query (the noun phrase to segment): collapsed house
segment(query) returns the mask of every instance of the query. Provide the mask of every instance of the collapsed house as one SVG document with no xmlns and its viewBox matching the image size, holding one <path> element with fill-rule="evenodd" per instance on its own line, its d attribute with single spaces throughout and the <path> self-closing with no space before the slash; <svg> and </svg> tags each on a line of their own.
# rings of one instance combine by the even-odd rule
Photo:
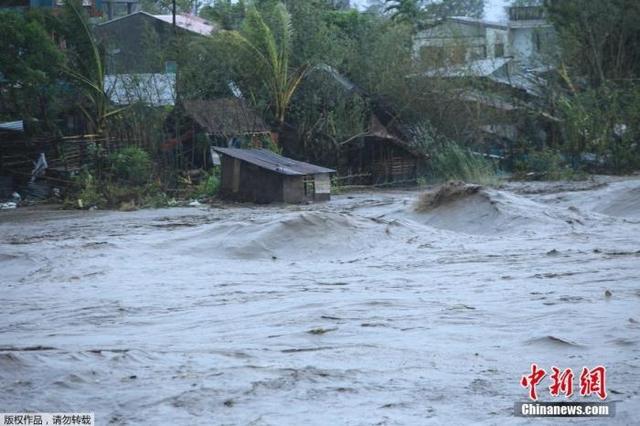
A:
<svg viewBox="0 0 640 426">
<path fill-rule="evenodd" d="M 275 202 L 298 203 L 316 201 L 326 201 L 330 199 L 331 180 L 330 176 L 335 170 L 322 167 L 288 158 L 265 149 L 244 149 L 215 147 L 215 151 L 220 154 L 222 162 L 222 180 L 220 193 L 223 198 L 239 201 L 253 202 L 262 204 Z"/>
<path fill-rule="evenodd" d="M 347 170 L 343 180 L 350 184 L 381 185 L 389 184 L 398 185 L 415 183 L 418 177 L 422 175 L 428 158 L 424 151 L 417 145 L 412 129 L 401 122 L 391 107 L 380 100 L 373 102 L 372 109 L 366 131 L 360 138 L 355 139 L 344 146 Z"/>
<path fill-rule="evenodd" d="M 337 180 L 343 185 L 391 185 L 415 183 L 422 172 L 428 158 L 417 142 L 415 132 L 401 120 L 391 106 L 382 99 L 371 96 L 334 68 L 327 65 L 319 65 L 314 68 L 312 77 L 325 79 L 332 88 L 325 93 L 314 93 L 313 99 L 320 99 L 321 116 L 332 113 L 337 98 L 350 99 L 362 99 L 367 106 L 365 114 L 362 118 L 362 128 L 346 141 L 332 142 L 333 149 L 340 151 L 328 156 L 326 152 L 315 153 L 315 158 L 325 164 L 334 164 L 338 171 Z M 331 136 L 323 136 L 330 141 Z"/>
<path fill-rule="evenodd" d="M 71 183 L 71 179 L 79 173 L 83 167 L 93 161 L 92 154 L 96 147 L 101 145 L 103 149 L 110 150 L 110 144 L 107 139 L 88 136 L 32 136 L 22 120 L 18 121 L 0 123 L 0 199 L 8 198 L 12 192 L 17 191 L 24 198 L 29 198 L 33 200 L 42 200 L 48 198 L 52 193 L 54 188 L 63 188 Z"/>
</svg>

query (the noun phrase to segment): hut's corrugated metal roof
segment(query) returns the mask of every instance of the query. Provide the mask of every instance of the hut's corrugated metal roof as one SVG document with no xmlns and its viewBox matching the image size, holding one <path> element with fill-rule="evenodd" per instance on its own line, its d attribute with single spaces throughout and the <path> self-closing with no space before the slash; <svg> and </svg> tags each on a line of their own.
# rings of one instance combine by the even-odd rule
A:
<svg viewBox="0 0 640 426">
<path fill-rule="evenodd" d="M 219 153 L 253 164 L 257 166 L 280 174 L 296 176 L 297 175 L 305 175 L 327 173 L 334 173 L 335 170 L 291 159 L 277 154 L 265 149 L 248 149 L 226 148 L 215 147 L 214 149 Z"/>
</svg>

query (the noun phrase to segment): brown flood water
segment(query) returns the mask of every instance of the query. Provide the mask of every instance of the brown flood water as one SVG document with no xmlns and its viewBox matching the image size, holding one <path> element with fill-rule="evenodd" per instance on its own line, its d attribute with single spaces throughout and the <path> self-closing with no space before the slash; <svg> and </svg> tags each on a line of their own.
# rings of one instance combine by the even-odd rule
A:
<svg viewBox="0 0 640 426">
<path fill-rule="evenodd" d="M 595 182 L 510 184 L 500 189 L 489 189 L 445 204 L 426 214 L 413 210 L 419 191 L 389 191 L 340 195 L 325 205 L 257 207 L 238 205 L 117 212 L 45 211 L 41 209 L 0 210 L 0 411 L 95 411 L 98 424 L 238 424 L 271 425 L 294 424 L 529 424 L 535 421 L 513 417 L 513 404 L 528 397 L 518 382 L 534 362 L 549 371 L 552 366 L 574 369 L 606 365 L 609 399 L 616 402 L 616 416 L 606 424 L 638 424 L 640 401 L 640 179 L 598 178 Z M 542 400 L 550 400 L 547 380 L 537 388 Z"/>
</svg>

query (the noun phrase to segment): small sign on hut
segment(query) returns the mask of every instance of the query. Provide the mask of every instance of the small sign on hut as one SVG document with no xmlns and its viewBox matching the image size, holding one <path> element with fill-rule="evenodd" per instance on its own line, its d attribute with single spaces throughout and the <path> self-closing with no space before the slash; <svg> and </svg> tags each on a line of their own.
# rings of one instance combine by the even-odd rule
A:
<svg viewBox="0 0 640 426">
<path fill-rule="evenodd" d="M 221 195 L 225 198 L 241 201 L 260 203 L 282 202 L 287 203 L 300 203 L 314 201 L 326 201 L 330 199 L 330 191 L 331 183 L 330 176 L 335 170 L 291 159 L 277 154 L 265 149 L 247 149 L 225 148 L 216 147 L 215 150 L 220 154 L 222 162 L 222 172 Z"/>
</svg>

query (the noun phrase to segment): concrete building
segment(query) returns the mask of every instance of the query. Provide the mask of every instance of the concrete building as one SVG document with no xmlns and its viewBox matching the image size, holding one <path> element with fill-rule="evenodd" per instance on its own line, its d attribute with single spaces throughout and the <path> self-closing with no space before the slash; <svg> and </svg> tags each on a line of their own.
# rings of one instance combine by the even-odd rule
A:
<svg viewBox="0 0 640 426">
<path fill-rule="evenodd" d="M 513 7 L 509 8 L 509 39 L 510 53 L 515 59 L 523 64 L 541 64 L 548 61 L 548 56 L 553 55 L 555 47 L 553 25 L 547 20 L 545 9 L 539 6 L 530 6 L 526 7 Z"/>
<path fill-rule="evenodd" d="M 448 65 L 454 65 L 482 59 L 498 58 L 510 55 L 509 46 L 509 29 L 507 25 L 468 17 L 450 17 L 440 24 L 419 32 L 414 38 L 413 52 L 414 58 L 421 61 L 427 67 L 440 67 Z"/>
<path fill-rule="evenodd" d="M 545 10 L 542 6 L 530 6 L 526 7 L 509 7 L 509 21 L 501 23 L 466 17 L 451 17 L 436 25 L 420 32 L 414 38 L 413 53 L 415 59 L 420 61 L 428 68 L 439 68 L 444 66 L 457 65 L 479 60 L 511 57 L 518 63 L 524 66 L 536 65 L 546 62 L 547 56 L 553 54 L 553 40 L 554 34 L 552 25 L 547 21 Z"/>
</svg>

